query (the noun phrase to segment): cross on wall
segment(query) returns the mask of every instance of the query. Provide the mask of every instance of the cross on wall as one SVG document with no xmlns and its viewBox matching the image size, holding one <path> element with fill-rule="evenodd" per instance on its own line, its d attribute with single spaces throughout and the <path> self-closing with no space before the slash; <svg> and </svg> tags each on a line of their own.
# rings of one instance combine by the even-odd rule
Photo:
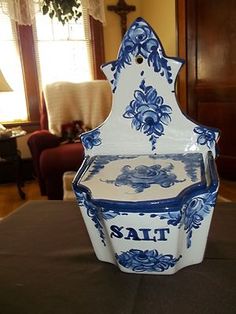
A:
<svg viewBox="0 0 236 314">
<path fill-rule="evenodd" d="M 126 0 L 119 0 L 117 4 L 115 5 L 108 5 L 107 8 L 110 11 L 112 11 L 120 16 L 120 21 L 121 31 L 122 37 L 123 37 L 127 29 L 127 16 L 129 12 L 135 11 L 136 7 L 133 5 L 129 5 L 124 1 Z"/>
</svg>

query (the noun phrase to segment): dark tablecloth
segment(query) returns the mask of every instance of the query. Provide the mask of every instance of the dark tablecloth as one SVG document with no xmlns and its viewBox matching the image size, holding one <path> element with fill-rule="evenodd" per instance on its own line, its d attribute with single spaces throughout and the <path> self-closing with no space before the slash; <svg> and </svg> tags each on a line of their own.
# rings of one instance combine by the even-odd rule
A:
<svg viewBox="0 0 236 314">
<path fill-rule="evenodd" d="M 236 314 L 236 204 L 225 203 L 217 205 L 213 217 L 204 261 L 200 264 L 184 268 L 174 275 L 165 276 L 122 273 L 116 266 L 98 261 L 95 256 L 78 208 L 75 202 L 51 201 L 30 201 L 0 223 L 0 314 L 16 313 L 21 314 L 27 313 L 32 314 L 88 313 L 103 314 L 107 313 L 118 314 L 180 313 L 184 314 L 207 313 Z"/>
</svg>

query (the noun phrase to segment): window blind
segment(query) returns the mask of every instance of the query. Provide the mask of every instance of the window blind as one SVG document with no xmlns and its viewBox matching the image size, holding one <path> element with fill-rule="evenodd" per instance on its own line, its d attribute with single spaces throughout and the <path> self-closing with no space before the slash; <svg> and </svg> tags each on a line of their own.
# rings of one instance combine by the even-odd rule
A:
<svg viewBox="0 0 236 314">
<path fill-rule="evenodd" d="M 93 68 L 92 55 L 91 40 L 89 22 L 89 17 L 86 9 L 82 9 L 82 17 L 76 22 L 70 22 L 63 25 L 56 20 L 43 15 L 41 12 L 37 13 L 33 29 L 34 39 L 35 43 L 36 59 L 41 84 L 41 88 L 50 83 L 58 81 L 69 81 L 74 82 L 87 81 L 93 79 Z"/>
</svg>

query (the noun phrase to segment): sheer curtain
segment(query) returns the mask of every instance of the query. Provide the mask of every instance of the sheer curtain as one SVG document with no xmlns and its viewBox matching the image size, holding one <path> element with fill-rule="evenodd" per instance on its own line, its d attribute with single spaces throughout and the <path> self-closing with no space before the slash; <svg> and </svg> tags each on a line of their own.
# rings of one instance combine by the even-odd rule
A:
<svg viewBox="0 0 236 314">
<path fill-rule="evenodd" d="M 0 6 L 3 12 L 9 16 L 19 24 L 24 25 L 32 25 L 35 15 L 40 9 L 42 0 L 0 0 Z M 88 12 L 91 16 L 97 20 L 102 21 L 100 22 L 105 23 L 104 0 L 80 0 L 84 8 L 87 8 Z"/>
</svg>

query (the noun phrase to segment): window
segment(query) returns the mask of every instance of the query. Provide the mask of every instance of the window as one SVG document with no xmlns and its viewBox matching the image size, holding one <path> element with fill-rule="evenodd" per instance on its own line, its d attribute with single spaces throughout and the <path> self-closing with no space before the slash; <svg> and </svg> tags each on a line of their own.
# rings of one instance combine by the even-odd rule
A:
<svg viewBox="0 0 236 314">
<path fill-rule="evenodd" d="M 0 30 L 0 68 L 4 75 L 8 83 L 14 91 L 10 92 L 4 92 L 0 93 L 0 121 L 3 122 L 15 121 L 17 122 L 28 121 L 28 115 L 24 90 L 24 84 L 23 75 L 21 67 L 21 62 L 19 50 L 17 44 L 17 34 L 15 24 L 14 22 L 12 23 L 9 17 L 4 14 L 0 11 L 0 21 L 1 25 Z"/>
<path fill-rule="evenodd" d="M 93 78 L 98 79 L 103 77 L 99 71 L 100 64 L 104 62 L 104 50 L 103 43 L 102 24 L 87 16 L 86 12 L 83 12 L 83 17 L 76 23 L 72 23 L 62 26 L 59 22 L 53 21 L 47 16 L 43 16 L 40 12 L 36 17 L 34 27 L 19 25 L 11 20 L 0 11 L 0 67 L 9 84 L 14 91 L 0 94 L 0 122 L 24 124 L 24 129 L 28 124 L 32 130 L 39 127 L 39 106 L 42 85 L 61 80 L 80 81 L 89 80 Z"/>
<path fill-rule="evenodd" d="M 70 22 L 64 25 L 64 26 L 55 19 L 51 20 L 48 16 L 44 16 L 40 11 L 36 16 L 36 22 L 33 28 L 35 44 L 37 56 L 37 63 L 39 71 L 41 75 L 41 81 L 43 86 L 56 81 L 73 81 L 75 82 L 91 80 L 93 77 L 91 50 L 91 38 L 89 30 L 88 14 L 86 10 L 83 10 L 82 17 L 76 22 Z"/>
</svg>

